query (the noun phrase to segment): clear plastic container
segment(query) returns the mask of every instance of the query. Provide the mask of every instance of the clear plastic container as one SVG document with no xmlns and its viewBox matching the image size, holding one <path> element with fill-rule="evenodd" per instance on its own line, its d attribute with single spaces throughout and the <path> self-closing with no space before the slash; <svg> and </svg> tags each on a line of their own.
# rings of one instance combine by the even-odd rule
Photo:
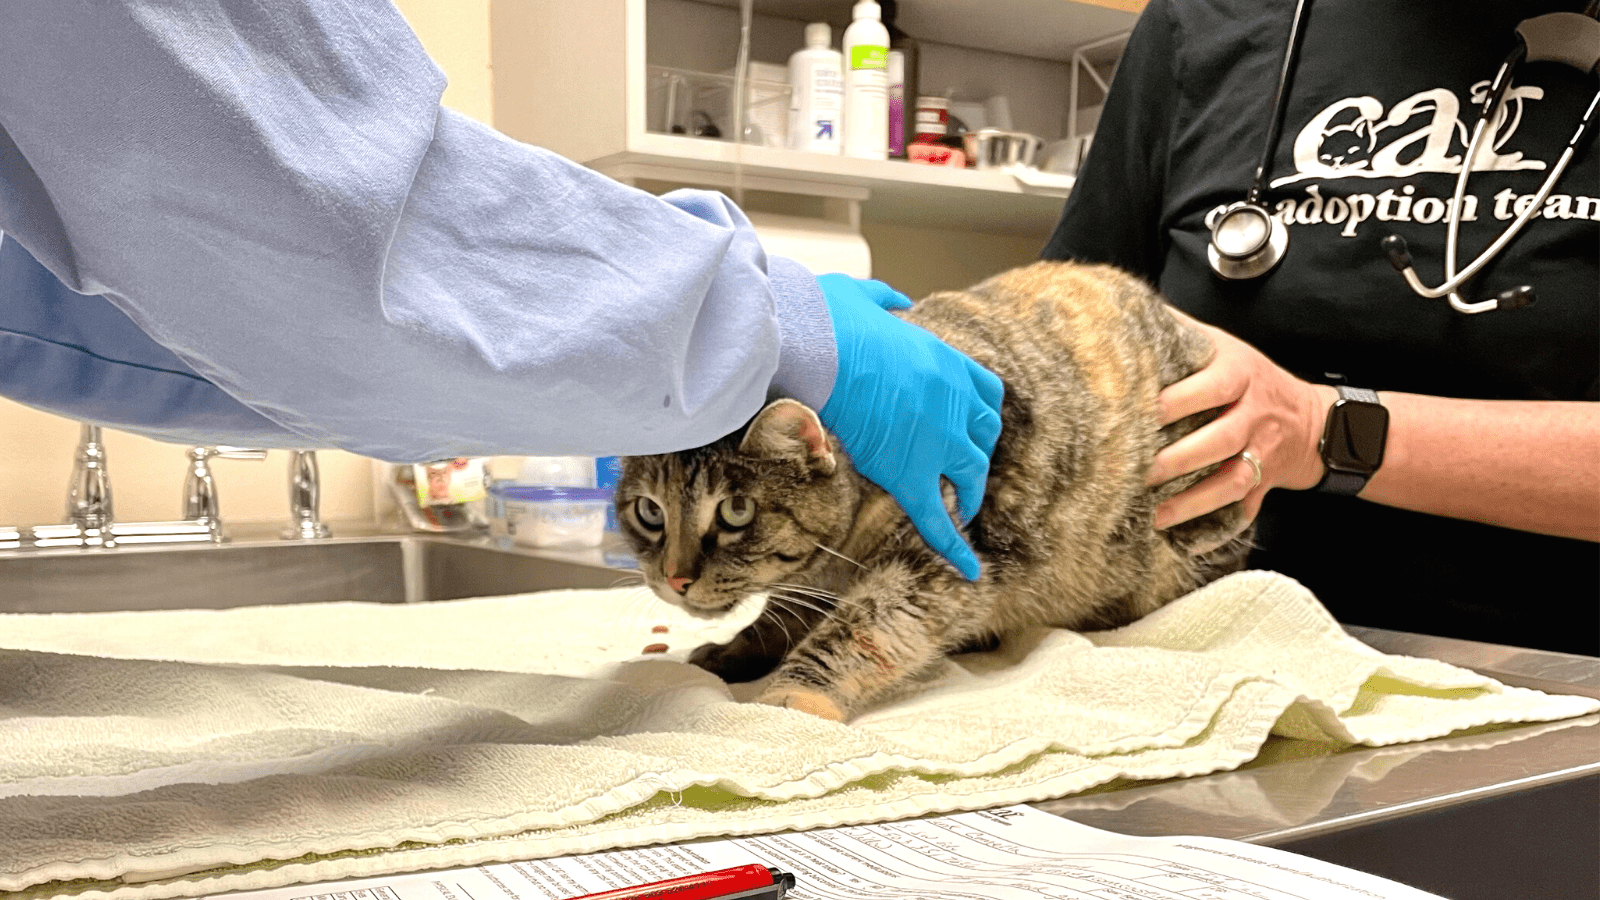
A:
<svg viewBox="0 0 1600 900">
<path fill-rule="evenodd" d="M 488 505 L 491 536 L 525 546 L 540 548 L 581 548 L 598 547 L 603 543 L 612 494 L 610 489 L 589 487 L 556 487 L 499 482 L 489 488 Z"/>
<path fill-rule="evenodd" d="M 653 65 L 648 67 L 647 131 L 732 140 L 732 102 L 735 96 L 734 77 Z M 784 71 L 781 81 L 761 78 L 753 70 L 749 79 L 743 139 L 745 143 L 784 148 L 788 141 L 788 120 L 791 89 Z"/>
<path fill-rule="evenodd" d="M 527 456 L 522 458 L 514 483 L 531 486 L 570 487 L 596 487 L 597 470 L 595 458 L 584 456 Z"/>
<path fill-rule="evenodd" d="M 389 465 L 385 481 L 398 509 L 402 514 L 405 524 L 417 532 L 454 533 L 481 531 L 489 525 L 486 508 L 486 499 L 437 504 L 424 506 L 419 502 L 414 465 Z"/>
</svg>

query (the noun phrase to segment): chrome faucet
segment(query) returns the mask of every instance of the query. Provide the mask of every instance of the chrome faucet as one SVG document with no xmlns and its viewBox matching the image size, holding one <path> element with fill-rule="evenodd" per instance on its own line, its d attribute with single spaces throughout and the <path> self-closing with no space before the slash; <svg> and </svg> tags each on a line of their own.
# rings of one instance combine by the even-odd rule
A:
<svg viewBox="0 0 1600 900">
<path fill-rule="evenodd" d="M 123 544 L 198 542 L 225 543 L 212 459 L 265 460 L 267 450 L 224 446 L 192 446 L 187 453 L 189 462 L 184 487 L 181 520 L 153 522 L 114 522 L 111 490 L 100 426 L 84 423 L 81 429 L 67 501 L 66 523 L 25 526 L 0 526 L 0 552 L 63 548 L 113 548 Z M 290 488 L 291 524 L 283 537 L 291 539 L 329 538 L 329 528 L 318 519 L 320 492 L 317 463 L 314 450 L 293 451 L 290 458 Z"/>
<path fill-rule="evenodd" d="M 216 487 L 209 463 L 213 458 L 261 460 L 267 458 L 266 450 L 222 446 L 214 447 L 196 447 L 190 448 L 188 454 L 190 462 L 185 482 L 182 516 L 184 520 L 204 525 L 209 532 L 211 540 L 219 543 L 224 540 L 221 529 L 220 508 Z"/>
<path fill-rule="evenodd" d="M 67 522 L 80 532 L 84 546 L 114 546 L 112 497 L 104 449 L 101 443 L 101 426 L 84 423 L 81 428 L 67 504 Z"/>
<path fill-rule="evenodd" d="M 330 536 L 330 530 L 319 518 L 319 503 L 320 497 L 319 470 L 314 449 L 291 451 L 289 462 L 289 493 L 291 522 L 282 534 L 285 539 L 322 539 Z"/>
</svg>

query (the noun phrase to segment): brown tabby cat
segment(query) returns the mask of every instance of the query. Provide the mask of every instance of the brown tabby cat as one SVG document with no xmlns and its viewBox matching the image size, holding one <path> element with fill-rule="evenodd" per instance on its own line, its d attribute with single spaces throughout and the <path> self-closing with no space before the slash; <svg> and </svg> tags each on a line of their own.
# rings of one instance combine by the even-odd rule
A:
<svg viewBox="0 0 1600 900">
<path fill-rule="evenodd" d="M 701 646 L 690 660 L 729 681 L 751 681 L 778 669 L 757 700 L 841 721 L 946 653 L 1033 625 L 1096 630 L 1126 624 L 1242 564 L 1244 544 L 1238 504 L 1161 533 L 1151 526 L 1156 504 L 1207 474 L 1195 473 L 1152 490 L 1145 483 L 1157 450 L 1203 423 L 1208 414 L 1159 428 L 1156 393 L 1206 364 L 1214 351 L 1206 337 L 1177 321 L 1149 285 L 1110 267 L 1046 261 L 998 275 L 967 291 L 935 293 L 901 314 L 989 368 L 1004 381 L 1003 424 L 980 512 L 964 530 L 984 565 L 981 580 L 971 583 L 925 544 L 892 497 L 857 474 L 812 410 L 793 400 L 773 401 L 741 431 L 704 448 L 625 460 L 618 488 L 617 507 L 648 584 L 662 599 L 705 617 L 722 614 L 753 593 L 770 595 L 765 613 L 728 644 Z"/>
</svg>

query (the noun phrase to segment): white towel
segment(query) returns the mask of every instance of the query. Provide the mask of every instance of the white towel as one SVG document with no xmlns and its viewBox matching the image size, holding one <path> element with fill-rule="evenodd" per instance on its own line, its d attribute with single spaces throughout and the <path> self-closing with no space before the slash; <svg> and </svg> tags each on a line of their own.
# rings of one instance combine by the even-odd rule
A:
<svg viewBox="0 0 1600 900">
<path fill-rule="evenodd" d="M 1017 637 L 995 652 L 951 659 L 910 690 L 844 725 L 736 700 L 719 680 L 678 660 L 697 642 L 736 630 L 737 621 L 710 628 L 628 591 L 573 591 L 417 605 L 332 604 L 211 611 L 1 617 L 0 685 L 0 889 L 25 897 L 162 898 L 743 833 L 855 823 L 1061 797 L 1118 779 L 1172 778 L 1234 768 L 1252 758 L 1270 733 L 1314 741 L 1390 745 L 1491 724 L 1554 720 L 1596 711 L 1600 701 L 1518 689 L 1440 662 L 1382 655 L 1346 636 L 1304 587 L 1279 575 L 1250 571 L 1217 582 L 1124 629 L 1085 636 L 1045 629 Z M 674 659 L 636 656 L 644 643 L 670 642 Z"/>
</svg>

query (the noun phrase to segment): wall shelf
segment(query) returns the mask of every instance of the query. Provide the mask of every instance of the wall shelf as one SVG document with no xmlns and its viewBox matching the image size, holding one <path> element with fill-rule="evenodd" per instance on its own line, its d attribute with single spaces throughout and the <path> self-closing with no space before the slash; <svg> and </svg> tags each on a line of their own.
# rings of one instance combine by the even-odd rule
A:
<svg viewBox="0 0 1600 900">
<path fill-rule="evenodd" d="M 914 164 L 898 160 L 866 160 L 747 145 L 737 149 L 730 142 L 648 133 L 640 136 L 631 149 L 589 161 L 590 167 L 627 183 L 642 180 L 703 185 L 725 190 L 733 186 L 735 154 L 740 154 L 740 180 L 746 189 L 863 201 L 862 216 L 865 220 L 1025 236 L 1047 233 L 1054 225 L 1068 190 L 1060 187 L 1026 187 L 1004 170 L 954 169 Z"/>
<path fill-rule="evenodd" d="M 598 4 L 588 0 L 492 0 L 496 126 L 511 136 L 543 146 L 627 183 L 695 185 L 726 190 L 733 186 L 736 154 L 743 188 L 843 200 L 856 209 L 851 219 L 1044 240 L 1055 224 L 1071 182 L 1027 186 L 1005 170 L 957 170 L 890 161 L 863 160 L 652 132 L 647 129 L 647 70 L 664 48 L 647 48 L 655 14 L 674 16 L 670 44 L 695 43 L 727 55 L 738 36 L 738 0 L 635 0 Z M 1145 0 L 900 0 L 900 22 L 922 41 L 978 50 L 988 61 L 1025 60 L 1060 76 L 1043 96 L 1053 118 L 1067 118 L 1067 73 L 1075 49 L 1130 28 Z M 834 21 L 836 42 L 850 0 L 755 0 L 758 26 L 769 48 L 798 46 L 805 21 Z M 728 66 L 707 57 L 695 69 L 714 72 Z M 583 127 L 556 127 L 556 123 L 583 123 Z"/>
</svg>

